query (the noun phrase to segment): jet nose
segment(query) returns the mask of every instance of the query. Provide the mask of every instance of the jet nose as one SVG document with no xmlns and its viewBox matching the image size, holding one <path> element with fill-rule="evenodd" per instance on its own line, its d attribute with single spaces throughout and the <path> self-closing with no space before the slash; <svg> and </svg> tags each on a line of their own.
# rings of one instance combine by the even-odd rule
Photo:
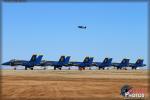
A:
<svg viewBox="0 0 150 100">
<path fill-rule="evenodd" d="M 6 63 L 2 63 L 1 65 L 10 65 L 10 62 L 4 62 Z"/>
</svg>

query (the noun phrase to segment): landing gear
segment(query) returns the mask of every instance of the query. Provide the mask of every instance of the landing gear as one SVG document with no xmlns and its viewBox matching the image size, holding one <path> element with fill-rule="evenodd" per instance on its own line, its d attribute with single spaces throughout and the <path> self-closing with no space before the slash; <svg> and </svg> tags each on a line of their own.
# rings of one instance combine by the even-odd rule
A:
<svg viewBox="0 0 150 100">
<path fill-rule="evenodd" d="M 44 70 L 46 70 L 46 67 L 44 67 Z"/>
<path fill-rule="evenodd" d="M 25 70 L 27 70 L 27 66 L 25 66 Z"/>
<path fill-rule="evenodd" d="M 85 67 L 79 67 L 79 70 L 85 70 Z"/>
<path fill-rule="evenodd" d="M 105 68 L 103 66 L 102 69 L 105 70 Z M 99 67 L 99 71 L 101 68 L 101 67 Z"/>
<path fill-rule="evenodd" d="M 62 68 L 62 66 L 54 66 L 54 70 L 58 69 L 61 70 Z"/>
<path fill-rule="evenodd" d="M 61 70 L 61 67 L 59 67 L 59 70 Z"/>
<path fill-rule="evenodd" d="M 134 70 L 138 69 L 136 67 L 132 67 L 132 70 L 136 69 Z"/>
<path fill-rule="evenodd" d="M 32 70 L 33 70 L 33 67 L 29 68 Z"/>
<path fill-rule="evenodd" d="M 118 70 L 120 69 L 121 71 L 121 67 L 117 67 L 117 71 Z"/>
<path fill-rule="evenodd" d="M 16 70 L 16 67 L 14 67 L 14 70 Z"/>
<path fill-rule="evenodd" d="M 70 68 L 69 66 L 68 70 L 72 69 Z"/>
</svg>

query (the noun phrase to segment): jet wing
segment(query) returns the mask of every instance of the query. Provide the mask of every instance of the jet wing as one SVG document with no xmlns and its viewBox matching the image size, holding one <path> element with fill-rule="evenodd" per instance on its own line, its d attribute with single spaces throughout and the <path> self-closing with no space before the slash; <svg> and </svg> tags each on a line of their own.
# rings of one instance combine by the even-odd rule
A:
<svg viewBox="0 0 150 100">
<path fill-rule="evenodd" d="M 129 63 L 130 68 L 131 67 L 135 65 L 135 63 Z"/>
<path fill-rule="evenodd" d="M 93 61 L 92 66 L 98 66 L 102 64 L 101 62 L 94 62 Z"/>
<path fill-rule="evenodd" d="M 112 63 L 112 66 L 117 66 L 121 63 Z"/>
<path fill-rule="evenodd" d="M 56 64 L 57 61 L 40 61 L 42 62 L 38 65 L 41 66 L 54 66 L 52 65 Z"/>
<path fill-rule="evenodd" d="M 54 66 L 59 64 L 61 62 L 57 61 L 40 61 L 42 62 L 38 65 L 41 66 Z"/>
<path fill-rule="evenodd" d="M 69 62 L 70 66 L 78 66 L 83 62 L 70 62 L 70 64 Z"/>
</svg>

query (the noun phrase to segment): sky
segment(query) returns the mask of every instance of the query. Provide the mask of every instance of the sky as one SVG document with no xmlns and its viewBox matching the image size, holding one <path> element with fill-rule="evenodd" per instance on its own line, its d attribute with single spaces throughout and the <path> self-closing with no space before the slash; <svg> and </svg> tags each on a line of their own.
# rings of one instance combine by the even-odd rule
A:
<svg viewBox="0 0 150 100">
<path fill-rule="evenodd" d="M 14 58 L 17 59 L 22 59 L 29 60 L 32 54 L 42 54 L 44 55 L 43 59 L 48 60 L 58 60 L 61 55 L 71 56 L 71 61 L 83 61 L 84 56 L 90 56 L 94 57 L 94 61 L 102 61 L 106 57 L 112 57 L 114 62 L 120 62 L 124 58 L 130 58 L 130 62 L 135 62 L 139 58 L 144 59 L 144 63 L 148 64 L 147 54 L 148 28 L 148 24 L 147 3 L 141 3 L 134 2 L 130 3 L 106 2 L 58 2 L 36 3 L 3 3 L 2 15 L 3 19 L 2 24 L 2 55 L 3 53 L 2 62 L 4 62 Z M 80 25 L 87 26 L 87 29 L 80 29 L 76 26 Z"/>
</svg>

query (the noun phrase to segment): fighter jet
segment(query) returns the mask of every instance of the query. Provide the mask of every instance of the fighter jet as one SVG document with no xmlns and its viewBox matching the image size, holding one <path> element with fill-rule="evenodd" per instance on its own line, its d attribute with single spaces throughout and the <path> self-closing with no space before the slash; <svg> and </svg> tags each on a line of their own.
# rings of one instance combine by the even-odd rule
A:
<svg viewBox="0 0 150 100">
<path fill-rule="evenodd" d="M 118 69 L 122 69 L 124 66 L 125 68 L 129 66 L 129 60 L 131 59 L 124 59 L 120 62 L 122 63 L 112 63 L 112 66 L 116 67 Z"/>
<path fill-rule="evenodd" d="M 102 61 L 104 62 L 93 62 L 93 65 L 97 67 L 98 67 L 99 71 L 101 69 L 103 69 L 104 71 L 105 67 L 111 67 L 112 65 L 112 58 L 106 58 Z"/>
<path fill-rule="evenodd" d="M 29 69 L 33 70 L 33 67 L 39 64 L 40 64 L 40 63 L 42 59 L 43 55 L 39 55 L 37 58 L 37 55 L 33 54 L 35 55 L 32 55 L 31 59 L 29 61 L 25 60 L 19 60 L 13 59 L 7 62 L 1 64 L 3 65 L 14 66 L 14 70 L 16 70 L 16 66 L 22 65 L 20 66 L 25 66 L 25 70 L 27 70 L 27 68 L 31 68 Z"/>
<path fill-rule="evenodd" d="M 54 66 L 54 70 L 58 69 L 61 70 L 62 68 L 62 66 L 68 66 L 70 58 L 70 56 L 67 56 L 65 59 L 65 56 L 61 56 L 59 60 L 60 61 L 42 61 L 39 66 L 44 66 L 42 67 L 50 66 Z"/>
<path fill-rule="evenodd" d="M 86 58 L 82 61 L 84 62 L 70 62 L 70 65 L 73 66 L 78 66 L 78 69 L 81 70 L 83 70 L 81 69 L 85 70 L 85 67 L 91 67 L 93 62 L 93 59 L 95 58 L 91 57 L 84 57 Z"/>
<path fill-rule="evenodd" d="M 78 28 L 85 29 L 86 29 L 86 26 L 78 26 Z"/>
<path fill-rule="evenodd" d="M 139 67 L 143 67 L 147 65 L 142 63 L 145 61 L 143 59 L 139 59 L 134 63 L 129 63 L 129 67 L 131 67 L 131 68 L 136 70 L 138 66 Z"/>
</svg>

